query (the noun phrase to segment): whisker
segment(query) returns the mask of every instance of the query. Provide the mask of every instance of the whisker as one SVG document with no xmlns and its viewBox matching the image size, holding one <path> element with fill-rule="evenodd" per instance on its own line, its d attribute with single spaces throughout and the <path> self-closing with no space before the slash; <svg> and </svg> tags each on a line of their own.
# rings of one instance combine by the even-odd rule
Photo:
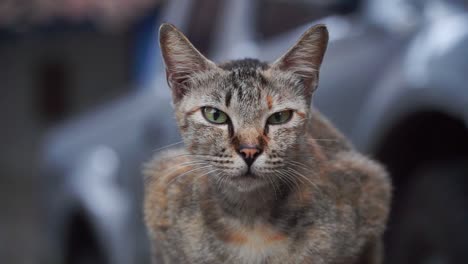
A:
<svg viewBox="0 0 468 264">
<path fill-rule="evenodd" d="M 223 177 L 221 174 L 222 174 L 222 171 L 219 171 L 215 176 L 214 178 L 215 182 L 215 183 L 218 189 L 220 189 L 221 188 L 220 183 Z"/>
<path fill-rule="evenodd" d="M 282 172 L 285 173 L 288 179 L 293 182 L 295 186 L 295 190 L 301 194 L 306 190 L 304 188 L 300 188 L 299 181 L 301 184 L 305 184 L 304 183 L 301 179 L 294 176 L 294 174 L 287 172 Z M 299 194 L 298 199 L 302 199 L 303 196 Z"/>
<path fill-rule="evenodd" d="M 201 175 L 196 175 L 196 179 L 197 178 L 203 177 L 219 170 L 215 168 L 214 169 L 205 173 Z"/>
<path fill-rule="evenodd" d="M 283 172 L 279 170 L 274 170 L 275 173 L 277 173 L 278 178 L 282 181 L 291 189 L 295 189 L 295 188 L 299 189 L 299 186 L 295 180 L 287 175 Z"/>
<path fill-rule="evenodd" d="M 190 170 L 179 175 L 178 175 L 172 179 L 167 183 L 167 186 L 169 186 L 176 180 L 182 177 L 183 176 L 184 176 L 195 171 L 196 171 L 200 170 L 205 169 L 213 166 L 211 165 L 205 165 L 207 166 L 198 167 Z"/>
<path fill-rule="evenodd" d="M 200 159 L 205 160 L 218 161 L 223 159 L 227 159 L 230 157 L 224 157 L 212 155 L 206 154 L 197 154 L 185 153 L 175 156 L 176 157 L 188 157 Z"/>
<path fill-rule="evenodd" d="M 191 161 L 187 162 L 184 162 L 179 164 L 178 163 L 176 167 L 167 172 L 162 176 L 159 177 L 163 177 L 164 177 L 173 173 L 177 171 L 178 170 L 183 169 L 192 165 L 206 165 L 207 163 L 199 161 Z M 144 178 L 144 184 L 149 184 L 150 182 L 158 177 L 154 177 L 154 176 L 153 172 L 152 174 L 148 175 Z M 146 169 L 144 170 L 153 170 L 150 168 Z"/>
<path fill-rule="evenodd" d="M 154 150 L 153 151 L 153 152 L 157 152 L 164 149 L 180 144 L 184 142 L 182 139 L 181 141 L 180 141 L 173 143 L 167 145 L 156 149 Z"/>
<path fill-rule="evenodd" d="M 298 180 L 301 184 L 304 184 L 304 182 L 301 178 L 297 178 L 292 172 L 284 170 L 283 173 L 290 179 L 296 182 L 296 184 Z"/>
<path fill-rule="evenodd" d="M 269 177 L 266 177 L 269 183 L 271 183 L 271 187 L 272 186 L 274 191 L 275 199 L 276 200 L 278 199 L 276 187 L 276 185 L 273 180 Z"/>
<path fill-rule="evenodd" d="M 225 185 L 226 181 L 228 181 L 228 177 L 226 175 L 222 174 L 221 173 L 220 188 L 224 187 L 222 186 Z"/>
<path fill-rule="evenodd" d="M 292 168 L 286 168 L 286 170 L 290 171 L 290 172 L 299 177 L 300 177 L 306 181 L 314 188 L 319 191 L 320 191 L 320 189 L 317 184 L 312 181 L 307 177 L 298 171 Z"/>
<path fill-rule="evenodd" d="M 309 168 L 303 164 L 299 162 L 287 160 L 285 161 L 283 161 L 287 164 L 293 165 L 294 166 L 299 167 L 305 170 L 309 170 Z"/>
<path fill-rule="evenodd" d="M 312 138 L 313 140 L 318 141 L 330 141 L 337 142 L 342 141 L 338 139 L 326 138 Z"/>
</svg>

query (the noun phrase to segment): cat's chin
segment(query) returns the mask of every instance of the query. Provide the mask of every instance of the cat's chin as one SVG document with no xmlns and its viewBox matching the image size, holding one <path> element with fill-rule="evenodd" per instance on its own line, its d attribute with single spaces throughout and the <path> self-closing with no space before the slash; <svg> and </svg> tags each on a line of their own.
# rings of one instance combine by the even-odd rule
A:
<svg viewBox="0 0 468 264">
<path fill-rule="evenodd" d="M 263 179 L 251 173 L 247 173 L 245 174 L 233 177 L 230 178 L 226 183 L 231 187 L 235 188 L 237 191 L 242 192 L 249 192 L 254 191 L 258 189 L 267 185 L 267 182 Z"/>
</svg>

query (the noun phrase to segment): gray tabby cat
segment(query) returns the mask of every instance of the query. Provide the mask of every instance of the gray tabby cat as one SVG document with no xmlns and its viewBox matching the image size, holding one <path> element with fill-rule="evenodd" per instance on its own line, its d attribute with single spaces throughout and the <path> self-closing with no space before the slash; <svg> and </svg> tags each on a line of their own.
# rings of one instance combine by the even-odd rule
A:
<svg viewBox="0 0 468 264">
<path fill-rule="evenodd" d="M 324 25 L 318 25 L 307 30 L 293 47 L 271 65 L 252 59 L 237 60 L 218 65 L 207 59 L 193 47 L 186 37 L 171 24 L 163 24 L 160 29 L 160 44 L 166 68 L 168 83 L 172 90 L 176 117 L 186 148 L 167 151 L 148 163 L 145 170 L 145 220 L 153 245 L 155 263 L 321 263 L 373 264 L 381 262 L 381 238 L 389 211 L 391 184 L 385 171 L 376 163 L 357 153 L 341 134 L 319 113 L 311 107 L 311 99 L 318 82 L 319 70 L 328 42 L 328 31 Z"/>
</svg>

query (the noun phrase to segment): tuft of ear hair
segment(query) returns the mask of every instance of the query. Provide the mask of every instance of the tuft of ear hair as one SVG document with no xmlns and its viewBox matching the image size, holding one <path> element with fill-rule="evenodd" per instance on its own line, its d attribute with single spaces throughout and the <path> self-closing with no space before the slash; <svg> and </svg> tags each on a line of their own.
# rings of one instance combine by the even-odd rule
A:
<svg viewBox="0 0 468 264">
<path fill-rule="evenodd" d="M 165 65 L 168 84 L 172 90 L 174 102 L 178 102 L 187 91 L 187 82 L 194 73 L 205 71 L 216 67 L 216 65 L 201 54 L 190 42 L 185 35 L 178 30 L 174 25 L 168 23 L 164 23 L 160 26 L 159 33 L 159 38 L 162 55 Z"/>
<path fill-rule="evenodd" d="M 274 70 L 278 70 L 290 72 L 299 76 L 303 79 L 305 86 L 309 93 L 311 93 L 315 90 L 317 83 L 319 70 L 325 53 L 327 48 L 329 36 L 328 31 L 325 25 L 320 24 L 309 28 L 289 50 L 272 64 L 271 69 Z"/>
</svg>

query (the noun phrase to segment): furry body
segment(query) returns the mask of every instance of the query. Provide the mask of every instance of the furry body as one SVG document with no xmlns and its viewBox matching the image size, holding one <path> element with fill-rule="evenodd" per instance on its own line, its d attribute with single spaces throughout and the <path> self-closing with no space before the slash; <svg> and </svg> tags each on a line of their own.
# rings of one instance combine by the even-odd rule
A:
<svg viewBox="0 0 468 264">
<path fill-rule="evenodd" d="M 302 37 L 298 44 L 277 62 L 268 64 L 249 59 L 231 62 L 217 66 L 203 58 L 174 27 L 163 27 L 161 36 L 163 53 L 168 71 L 168 80 L 173 92 L 177 120 L 187 149 L 172 150 L 158 155 L 146 165 L 145 218 L 156 259 L 169 263 L 335 263 L 370 264 L 380 263 L 380 241 L 389 209 L 390 183 L 386 173 L 379 165 L 357 153 L 341 134 L 319 113 L 310 107 L 311 96 L 318 83 L 318 70 L 327 41 L 320 41 L 324 33 L 323 28 L 312 29 Z M 219 125 L 212 124 L 203 119 L 202 107 L 206 105 L 220 109 L 229 115 L 229 122 Z M 260 154 L 252 165 L 246 165 L 237 149 L 246 144 L 257 146 Z M 266 120 L 272 114 L 285 109 L 293 114 L 290 120 L 280 125 L 270 125 Z M 183 71 L 190 68 L 190 76 Z"/>
</svg>

